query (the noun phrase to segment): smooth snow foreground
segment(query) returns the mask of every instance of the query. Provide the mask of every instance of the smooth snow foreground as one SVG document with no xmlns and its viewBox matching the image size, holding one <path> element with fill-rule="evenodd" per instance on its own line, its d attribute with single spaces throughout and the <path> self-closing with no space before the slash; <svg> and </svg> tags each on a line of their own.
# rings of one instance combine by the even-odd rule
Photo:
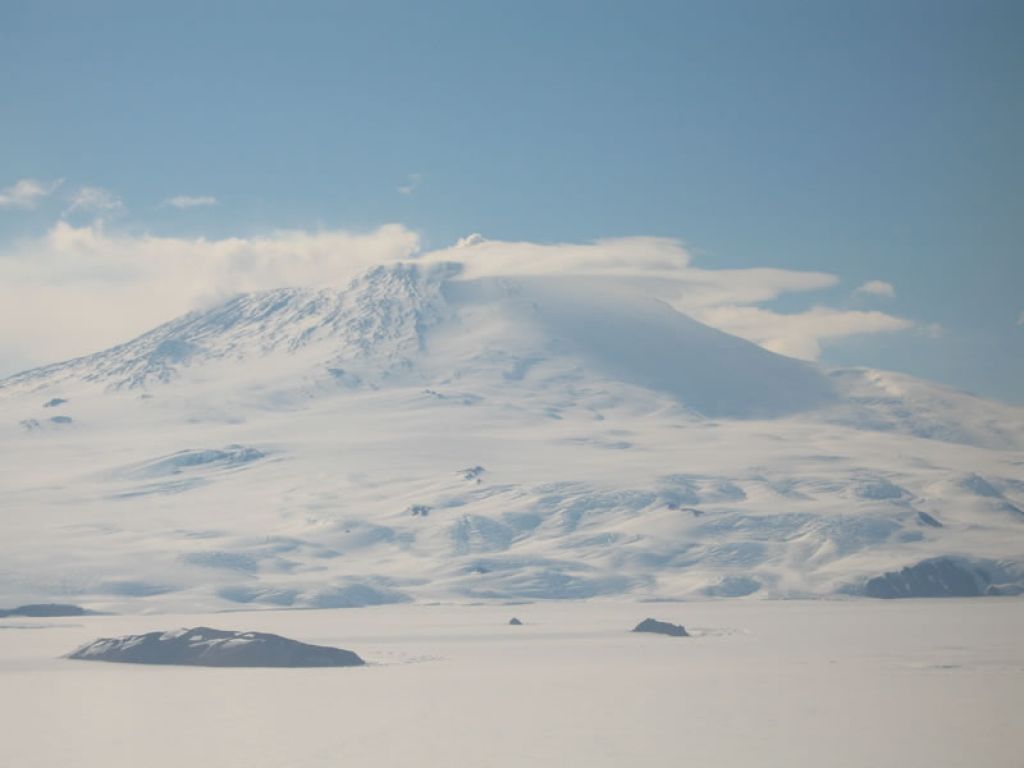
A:
<svg viewBox="0 0 1024 768">
<path fill-rule="evenodd" d="M 721 601 L 708 603 L 552 602 L 515 606 L 524 625 L 510 628 L 508 605 L 464 606 L 401 605 L 339 611 L 246 612 L 199 616 L 105 616 L 6 619 L 0 622 L 0 765 L 21 768 L 117 768 L 121 766 L 251 768 L 365 766 L 662 766 L 669 765 L 817 767 L 1020 767 L 1024 738 L 1018 717 L 1024 706 L 1024 602 L 1015 597 L 962 600 L 845 601 Z M 349 670 L 211 669 L 82 663 L 60 658 L 69 648 L 93 638 L 158 630 L 170 624 L 268 630 L 311 643 L 355 647 L 369 664 Z M 686 640 L 629 631 L 649 613 L 686 626 L 692 637 Z"/>
</svg>

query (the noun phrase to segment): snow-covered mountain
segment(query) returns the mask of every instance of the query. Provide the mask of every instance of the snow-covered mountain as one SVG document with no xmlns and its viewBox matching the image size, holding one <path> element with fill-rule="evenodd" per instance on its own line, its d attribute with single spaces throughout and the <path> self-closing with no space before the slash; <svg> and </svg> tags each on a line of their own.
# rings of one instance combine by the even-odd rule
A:
<svg viewBox="0 0 1024 768">
<path fill-rule="evenodd" d="M 943 566 L 908 573 L 903 582 L 941 578 L 947 566 L 979 588 L 1016 589 L 1024 557 L 1024 411 L 891 373 L 867 370 L 824 371 L 701 324 L 646 293 L 612 278 L 593 276 L 469 277 L 456 263 L 405 263 L 373 268 L 342 290 L 290 288 L 249 295 L 182 317 L 110 350 L 16 375 L 0 382 L 0 600 L 74 599 L 94 607 L 223 607 L 234 604 L 337 606 L 404 600 L 572 597 L 626 593 L 644 597 L 862 594 L 869 579 L 938 557 Z"/>
</svg>

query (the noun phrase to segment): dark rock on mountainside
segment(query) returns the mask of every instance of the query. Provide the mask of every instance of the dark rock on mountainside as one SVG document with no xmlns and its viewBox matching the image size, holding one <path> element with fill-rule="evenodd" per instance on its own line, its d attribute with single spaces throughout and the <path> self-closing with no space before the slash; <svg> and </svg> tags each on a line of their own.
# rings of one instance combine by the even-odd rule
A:
<svg viewBox="0 0 1024 768">
<path fill-rule="evenodd" d="M 96 640 L 81 647 L 67 656 L 71 659 L 161 665 L 185 665 L 219 667 L 339 667 L 360 666 L 365 663 L 355 652 L 331 647 L 311 645 L 269 633 L 224 631 L 203 627 L 165 632 L 157 632 Z"/>
<path fill-rule="evenodd" d="M 914 565 L 869 579 L 865 584 L 863 592 L 866 596 L 886 599 L 932 597 L 972 597 L 995 593 L 989 591 L 993 586 L 993 580 L 988 571 L 968 562 L 945 557 L 941 557 L 922 561 Z"/>
<path fill-rule="evenodd" d="M 991 585 L 985 591 L 985 596 L 1015 596 L 1024 594 L 1024 584 L 1016 583 L 1011 583 L 1007 584 Z"/>
<path fill-rule="evenodd" d="M 0 609 L 0 618 L 9 616 L 16 617 L 60 617 L 90 615 L 91 612 L 77 605 L 65 604 L 30 604 L 11 609 Z"/>
<path fill-rule="evenodd" d="M 641 632 L 662 634 L 675 637 L 688 637 L 690 636 L 683 626 L 660 621 L 651 618 L 647 618 L 635 627 L 632 632 Z"/>
<path fill-rule="evenodd" d="M 508 623 L 512 626 L 521 626 L 522 622 L 517 618 L 513 616 Z"/>
</svg>

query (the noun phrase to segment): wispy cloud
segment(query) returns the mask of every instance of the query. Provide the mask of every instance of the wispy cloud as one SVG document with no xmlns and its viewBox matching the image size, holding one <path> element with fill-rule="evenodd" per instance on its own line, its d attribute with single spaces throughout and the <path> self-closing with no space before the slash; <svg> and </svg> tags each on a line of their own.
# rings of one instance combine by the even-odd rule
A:
<svg viewBox="0 0 1024 768">
<path fill-rule="evenodd" d="M 40 199 L 52 193 L 63 183 L 63 179 L 45 182 L 30 178 L 25 178 L 4 189 L 0 190 L 0 208 L 33 208 Z"/>
<path fill-rule="evenodd" d="M 82 186 L 71 197 L 70 203 L 65 212 L 70 213 L 78 212 L 93 213 L 109 213 L 123 210 L 124 206 L 121 198 L 109 191 L 100 187 Z"/>
<path fill-rule="evenodd" d="M 398 187 L 398 193 L 405 195 L 411 195 L 420 185 L 423 179 L 422 175 L 418 173 L 413 173 L 408 175 L 406 183 Z"/>
<path fill-rule="evenodd" d="M 781 353 L 816 360 L 824 346 L 850 336 L 923 328 L 906 319 L 878 311 L 856 311 L 820 306 L 799 313 L 782 313 L 765 304 L 787 293 L 815 291 L 835 285 L 839 278 L 832 274 L 768 268 L 717 270 L 698 267 L 680 241 L 653 237 L 633 237 L 585 243 L 547 244 L 493 241 L 474 234 L 453 247 L 422 253 L 417 233 L 396 223 L 364 234 L 344 231 L 278 231 L 261 237 L 197 238 L 166 237 L 110 231 L 100 222 L 79 226 L 61 220 L 43 236 L 23 241 L 0 252 L 0 346 L 7 358 L 40 363 L 83 354 L 113 345 L 187 311 L 214 303 L 237 293 L 293 285 L 341 286 L 372 265 L 414 259 L 423 262 L 460 262 L 462 278 L 549 275 L 601 280 L 648 294 L 701 321 Z"/>
<path fill-rule="evenodd" d="M 180 195 L 169 198 L 164 201 L 164 205 L 180 209 L 185 209 L 197 207 L 215 206 L 219 204 L 219 200 L 213 196 L 196 196 Z"/>
<path fill-rule="evenodd" d="M 419 235 L 400 225 L 388 225 L 367 233 L 339 231 L 279 231 L 256 237 L 231 237 L 220 239 L 169 237 L 111 231 L 102 221 L 80 226 L 61 220 L 42 236 L 16 242 L 0 252 L 0 362 L 9 373 L 12 365 L 39 364 L 92 352 L 116 344 L 190 310 L 218 302 L 238 293 L 292 285 L 343 285 L 370 266 L 412 257 L 419 250 Z"/>
<path fill-rule="evenodd" d="M 861 311 L 841 310 L 820 306 L 799 313 L 783 314 L 763 307 L 726 305 L 717 307 L 708 307 L 693 313 L 695 317 L 703 322 L 747 339 L 777 353 L 808 360 L 815 360 L 820 357 L 823 345 L 850 336 L 907 330 L 914 327 L 913 321 L 876 311 Z"/>
<path fill-rule="evenodd" d="M 486 238 L 479 233 L 472 233 L 459 239 L 458 239 L 454 246 L 454 248 L 458 249 L 471 247 L 486 242 Z"/>
<path fill-rule="evenodd" d="M 850 336 L 906 330 L 915 327 L 915 322 L 886 313 L 845 310 L 819 306 L 799 313 L 782 313 L 762 305 L 789 293 L 815 291 L 837 285 L 838 277 L 832 274 L 768 268 L 710 270 L 698 267 L 682 243 L 671 238 L 635 237 L 604 240 L 586 244 L 548 244 L 490 241 L 476 233 L 460 240 L 454 247 L 426 254 L 424 260 L 451 260 L 463 263 L 466 277 L 530 275 L 571 275 L 609 278 L 621 285 L 631 285 L 662 300 L 700 321 L 744 338 L 779 353 L 810 360 L 819 359 L 824 346 Z"/>
<path fill-rule="evenodd" d="M 856 294 L 867 295 L 880 298 L 890 299 L 895 297 L 896 293 L 894 286 L 887 282 L 879 280 L 874 280 L 863 283 L 853 292 Z"/>
</svg>

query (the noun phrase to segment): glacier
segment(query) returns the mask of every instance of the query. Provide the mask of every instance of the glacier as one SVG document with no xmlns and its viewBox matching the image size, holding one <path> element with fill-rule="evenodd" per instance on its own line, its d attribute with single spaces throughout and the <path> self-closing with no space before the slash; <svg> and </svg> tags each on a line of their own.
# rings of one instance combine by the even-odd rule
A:
<svg viewBox="0 0 1024 768">
<path fill-rule="evenodd" d="M 485 275 L 451 262 L 377 265 L 343 287 L 293 287 L 244 295 L 171 321 L 133 340 L 89 356 L 24 372 L 0 381 L 0 604 L 67 601 L 106 611 L 218 610 L 231 607 L 339 607 L 432 601 L 569 599 L 620 595 L 648 599 L 820 597 L 866 595 L 872 579 L 942 557 L 994 575 L 1006 595 L 1024 585 L 1024 410 L 894 373 L 865 369 L 830 369 L 779 355 L 698 322 L 631 282 L 601 275 Z M 61 423 L 47 417 L 59 403 Z"/>
</svg>

